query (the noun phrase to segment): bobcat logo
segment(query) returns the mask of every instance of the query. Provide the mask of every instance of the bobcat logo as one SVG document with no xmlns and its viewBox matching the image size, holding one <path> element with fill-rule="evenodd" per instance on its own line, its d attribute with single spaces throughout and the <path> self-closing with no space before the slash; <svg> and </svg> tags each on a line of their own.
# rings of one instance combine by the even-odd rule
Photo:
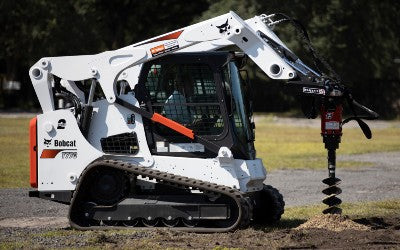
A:
<svg viewBox="0 0 400 250">
<path fill-rule="evenodd" d="M 216 26 L 219 30 L 220 33 L 223 33 L 228 31 L 229 28 L 230 30 L 230 26 L 228 22 L 228 18 L 225 23 L 219 26 Z"/>
<path fill-rule="evenodd" d="M 45 144 L 48 148 L 51 144 L 52 139 L 45 139 L 44 137 L 44 146 Z"/>
</svg>

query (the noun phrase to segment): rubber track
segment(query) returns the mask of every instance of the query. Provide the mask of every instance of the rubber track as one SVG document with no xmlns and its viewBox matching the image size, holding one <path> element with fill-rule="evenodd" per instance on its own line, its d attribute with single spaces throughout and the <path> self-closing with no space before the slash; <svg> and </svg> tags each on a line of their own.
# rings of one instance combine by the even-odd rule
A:
<svg viewBox="0 0 400 250">
<path fill-rule="evenodd" d="M 182 176 L 180 176 L 144 167 L 138 166 L 128 162 L 119 160 L 99 159 L 90 164 L 82 173 L 77 184 L 75 191 L 72 198 L 68 216 L 70 225 L 74 228 L 80 230 L 87 230 L 98 229 L 102 230 L 110 228 L 127 228 L 123 226 L 93 226 L 83 227 L 71 220 L 71 216 L 74 210 L 80 210 L 74 206 L 79 205 L 79 195 L 82 191 L 80 188 L 85 179 L 85 175 L 94 168 L 99 167 L 107 167 L 126 171 L 135 175 L 154 179 L 159 183 L 177 185 L 183 187 L 190 187 L 202 191 L 218 193 L 232 198 L 236 203 L 238 210 L 238 216 L 236 221 L 229 227 L 223 228 L 191 227 L 173 227 L 168 229 L 190 232 L 201 232 L 205 233 L 212 232 L 225 232 L 232 231 L 239 228 L 243 228 L 248 226 L 252 217 L 252 206 L 249 198 L 245 197 L 243 193 L 236 189 L 229 187 Z M 133 227 L 133 229 L 143 229 L 143 227 Z M 148 229 L 148 227 L 144 227 L 144 229 Z"/>
</svg>

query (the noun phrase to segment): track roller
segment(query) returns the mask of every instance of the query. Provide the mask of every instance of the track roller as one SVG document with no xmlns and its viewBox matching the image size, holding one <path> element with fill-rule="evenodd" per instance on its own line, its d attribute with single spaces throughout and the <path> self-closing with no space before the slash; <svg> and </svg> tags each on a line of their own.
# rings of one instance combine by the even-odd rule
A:
<svg viewBox="0 0 400 250">
<path fill-rule="evenodd" d="M 139 221 L 138 219 L 132 219 L 134 220 L 129 220 L 123 221 L 121 222 L 123 226 L 130 227 L 134 227 L 138 225 Z"/>
<path fill-rule="evenodd" d="M 180 222 L 179 218 L 173 219 L 168 218 L 164 218 L 160 220 L 162 221 L 162 222 L 165 226 L 170 227 L 176 227 L 179 223 Z"/>
<path fill-rule="evenodd" d="M 150 217 L 148 218 L 143 218 L 142 221 L 143 225 L 145 225 L 147 227 L 154 227 L 159 223 L 159 219 L 157 218 L 153 219 Z"/>
</svg>

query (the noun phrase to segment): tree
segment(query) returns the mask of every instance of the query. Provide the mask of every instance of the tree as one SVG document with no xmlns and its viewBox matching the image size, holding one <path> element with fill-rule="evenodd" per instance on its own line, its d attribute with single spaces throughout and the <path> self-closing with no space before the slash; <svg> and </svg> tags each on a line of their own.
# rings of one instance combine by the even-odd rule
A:
<svg viewBox="0 0 400 250">
<path fill-rule="evenodd" d="M 400 57 L 400 38 L 399 34 L 400 22 L 398 15 L 400 8 L 400 1 L 367 1 L 345 0 L 311 1 L 290 0 L 286 1 L 273 0 L 263 1 L 220 0 L 211 4 L 209 10 L 202 14 L 201 20 L 225 13 L 231 9 L 238 12 L 242 17 L 249 17 L 263 13 L 276 13 L 283 12 L 301 21 L 309 33 L 311 40 L 319 54 L 323 56 L 341 77 L 346 84 L 356 89 L 360 97 L 374 105 L 381 113 L 400 112 L 390 108 L 391 103 L 395 103 L 396 99 L 387 100 L 384 105 L 378 106 L 377 102 L 372 103 L 375 90 L 364 88 L 366 82 L 376 82 L 376 79 L 399 81 L 399 65 L 394 63 L 394 59 Z M 288 25 L 280 25 L 275 30 L 283 41 L 287 43 L 290 48 L 308 64 L 312 66 L 309 54 L 301 40 L 294 29 Z M 252 67 L 250 76 L 256 84 L 266 80 L 264 75 Z M 267 81 L 266 90 L 276 90 L 276 84 Z M 259 109 L 262 104 L 264 108 L 273 106 L 274 110 L 279 107 L 263 102 L 259 102 Z M 291 100 L 287 96 L 281 95 L 279 103 Z M 275 98 L 282 93 L 280 93 L 275 93 Z M 394 91 L 400 91 L 394 86 Z M 271 100 L 271 98 L 264 98 L 263 100 Z M 382 95 L 381 100 L 386 98 Z"/>
<path fill-rule="evenodd" d="M 100 53 L 105 50 L 117 49 L 153 36 L 161 34 L 187 25 L 198 15 L 208 8 L 206 0 L 193 1 L 183 4 L 178 0 L 151 1 L 123 0 L 108 1 L 104 0 L 74 0 L 66 1 L 56 0 L 52 1 L 48 0 L 2 0 L 0 4 L 0 24 L 3 29 L 0 38 L 0 72 L 9 80 L 17 80 L 22 82 L 22 89 L 19 94 L 20 105 L 24 106 L 33 104 L 26 101 L 36 99 L 28 74 L 29 67 L 42 57 Z"/>
</svg>

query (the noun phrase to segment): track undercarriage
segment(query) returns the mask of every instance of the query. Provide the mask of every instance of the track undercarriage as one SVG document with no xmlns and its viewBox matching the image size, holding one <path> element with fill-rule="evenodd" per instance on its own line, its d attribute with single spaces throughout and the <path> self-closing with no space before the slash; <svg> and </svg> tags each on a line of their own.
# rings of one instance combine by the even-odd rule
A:
<svg viewBox="0 0 400 250">
<path fill-rule="evenodd" d="M 232 188 L 198 180 L 153 170 L 126 162 L 118 160 L 97 160 L 86 168 L 82 175 L 72 198 L 69 214 L 70 224 L 75 228 L 83 230 L 88 229 L 103 229 L 111 227 L 154 227 L 163 226 L 183 231 L 200 232 L 224 232 L 246 227 L 252 223 L 253 217 L 258 224 L 268 224 L 278 221 L 283 213 L 284 203 L 282 197 L 277 190 L 269 186 L 265 186 L 263 191 L 246 194 Z M 156 180 L 156 188 L 151 191 L 141 189 L 135 184 L 138 177 Z"/>
</svg>

